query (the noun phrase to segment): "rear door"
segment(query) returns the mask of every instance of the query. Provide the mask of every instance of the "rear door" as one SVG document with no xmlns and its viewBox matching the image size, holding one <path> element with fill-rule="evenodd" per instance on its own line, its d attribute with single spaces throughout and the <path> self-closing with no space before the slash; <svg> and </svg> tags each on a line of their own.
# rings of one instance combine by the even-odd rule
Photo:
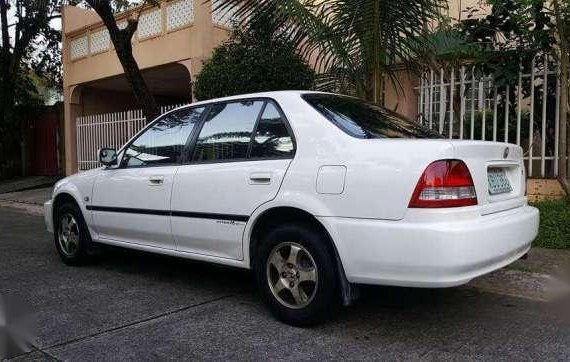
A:
<svg viewBox="0 0 570 362">
<path fill-rule="evenodd" d="M 120 165 L 115 168 L 107 168 L 95 179 L 92 203 L 88 208 L 92 210 L 95 227 L 100 239 L 104 239 L 170 249 L 176 249 L 171 233 L 170 218 L 170 200 L 174 176 L 180 164 L 187 143 L 205 108 L 200 107 L 174 111 L 158 119 L 128 145 L 125 149 Z"/>
<path fill-rule="evenodd" d="M 194 140 L 194 145 L 186 163 L 180 167 L 174 179 L 171 204 L 172 210 L 172 230 L 177 246 L 180 251 L 233 259 L 243 259 L 242 236 L 248 218 L 258 206 L 274 198 L 278 191 L 286 171 L 295 151 L 294 140 L 281 111 L 273 101 L 264 99 L 248 99 L 239 101 L 224 102 L 211 105 Z"/>
</svg>

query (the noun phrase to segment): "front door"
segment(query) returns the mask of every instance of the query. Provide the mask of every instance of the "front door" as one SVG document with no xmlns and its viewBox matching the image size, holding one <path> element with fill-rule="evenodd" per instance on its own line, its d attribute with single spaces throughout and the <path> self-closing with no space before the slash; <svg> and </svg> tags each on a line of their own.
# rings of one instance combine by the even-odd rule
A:
<svg viewBox="0 0 570 362">
<path fill-rule="evenodd" d="M 243 259 L 242 239 L 245 226 L 249 217 L 257 207 L 275 197 L 295 151 L 294 142 L 283 115 L 277 105 L 271 100 L 257 99 L 214 104 L 210 107 L 199 133 L 195 138 L 193 150 L 187 163 L 179 167 L 174 179 L 172 194 L 172 230 L 177 246 L 180 251 L 233 259 Z"/>
<path fill-rule="evenodd" d="M 164 115 L 152 124 L 125 147 L 118 167 L 106 169 L 95 181 L 92 201 L 89 208 L 93 211 L 94 226 L 100 240 L 111 240 L 163 248 L 175 249 L 175 244 L 171 234 L 170 219 L 170 199 L 174 177 L 190 137 L 204 110 L 204 107 L 178 110 Z"/>
</svg>

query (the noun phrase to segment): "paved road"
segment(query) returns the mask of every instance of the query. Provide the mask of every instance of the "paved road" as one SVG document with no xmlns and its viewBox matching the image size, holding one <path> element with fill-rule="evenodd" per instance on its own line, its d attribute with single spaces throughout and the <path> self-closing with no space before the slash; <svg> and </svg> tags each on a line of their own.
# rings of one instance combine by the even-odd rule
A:
<svg viewBox="0 0 570 362">
<path fill-rule="evenodd" d="M 514 359 L 518 360 L 541 359 L 570 360 L 570 327 L 549 314 L 549 307 L 544 303 L 482 292 L 469 287 L 440 290 L 419 290 L 399 288 L 366 288 L 357 304 L 340 312 L 334 321 L 314 329 L 294 328 L 275 322 L 258 300 L 250 273 L 244 271 L 135 252 L 113 250 L 99 264 L 77 268 L 67 267 L 60 263 L 49 235 L 44 232 L 42 218 L 0 208 L 0 293 L 17 300 L 32 310 L 38 321 L 36 351 L 20 356 L 20 359 L 102 360 L 114 359 L 141 360 L 164 359 L 304 359 Z"/>
</svg>

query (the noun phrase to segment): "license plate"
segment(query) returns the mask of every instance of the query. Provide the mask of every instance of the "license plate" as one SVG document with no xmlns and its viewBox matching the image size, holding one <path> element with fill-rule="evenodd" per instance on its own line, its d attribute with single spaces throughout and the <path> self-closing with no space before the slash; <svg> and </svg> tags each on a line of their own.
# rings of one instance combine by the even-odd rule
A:
<svg viewBox="0 0 570 362">
<path fill-rule="evenodd" d="M 505 193 L 508 193 L 512 191 L 512 187 L 504 169 L 500 168 L 488 168 L 488 186 L 489 194 L 493 195 Z"/>
</svg>

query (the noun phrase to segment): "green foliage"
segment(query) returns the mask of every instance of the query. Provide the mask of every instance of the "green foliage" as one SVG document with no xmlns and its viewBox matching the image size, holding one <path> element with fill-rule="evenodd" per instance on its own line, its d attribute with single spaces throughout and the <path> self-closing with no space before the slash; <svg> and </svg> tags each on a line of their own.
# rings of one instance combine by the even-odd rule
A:
<svg viewBox="0 0 570 362">
<path fill-rule="evenodd" d="M 570 249 L 570 202 L 567 198 L 557 200 L 542 201 L 532 204 L 540 210 L 540 225 L 538 237 L 534 241 L 533 245 L 538 247 L 562 249 Z"/>
<path fill-rule="evenodd" d="M 258 21 L 251 22 L 248 27 L 243 30 L 234 30 L 230 41 L 214 49 L 211 59 L 205 62 L 201 71 L 198 75 L 194 87 L 194 92 L 197 99 L 201 100 L 246 93 L 277 90 L 310 89 L 314 87 L 315 73 L 298 53 L 294 44 L 282 35 L 284 34 L 270 22 L 259 16 Z"/>
<path fill-rule="evenodd" d="M 109 4 L 114 14 L 115 13 L 120 13 L 134 10 L 138 8 L 145 7 L 149 5 L 154 6 L 160 6 L 160 0 L 73 0 L 73 5 L 91 8 L 98 3 L 105 2 Z"/>
<path fill-rule="evenodd" d="M 150 3 L 152 5 L 157 6 L 159 2 L 158 0 L 94 0 L 97 1 L 105 1 L 110 2 L 112 7 L 113 7 L 114 11 L 119 12 L 127 11 Z"/>
<path fill-rule="evenodd" d="M 495 84 L 500 87 L 504 85 L 516 83 L 521 64 L 528 66 L 533 56 L 540 52 L 550 52 L 555 42 L 551 19 L 546 13 L 546 0 L 487 0 L 488 4 L 492 6 L 491 14 L 480 19 L 476 18 L 470 18 L 461 23 L 460 30 L 468 42 L 478 44 L 481 49 L 480 58 L 475 60 L 485 73 L 494 76 Z"/>
<path fill-rule="evenodd" d="M 507 85 L 516 83 L 521 65 L 528 70 L 532 58 L 539 52 L 552 53 L 555 42 L 555 28 L 547 0 L 486 0 L 483 5 L 491 6 L 491 11 L 488 15 L 480 16 L 484 9 L 477 6 L 467 8 L 466 13 L 467 18 L 454 25 L 449 25 L 449 22 L 442 22 L 439 28 L 428 36 L 431 42 L 431 56 L 423 56 L 430 62 L 451 65 L 463 64 L 468 62 L 476 66 L 482 73 L 493 77 L 495 85 L 501 88 Z M 542 58 L 537 58 L 537 66 L 541 66 Z"/>
<path fill-rule="evenodd" d="M 60 49 L 61 33 L 52 27 L 52 21 L 60 17 L 60 8 L 67 0 L 0 0 L 0 30 L 1 38 L 0 53 L 0 178 L 12 176 L 19 172 L 19 164 L 21 160 L 22 122 L 24 115 L 29 115 L 28 111 L 45 100 L 41 95 L 42 89 L 48 88 L 55 89 L 61 89 L 61 53 Z"/>
<path fill-rule="evenodd" d="M 555 28 L 547 0 L 486 0 L 486 2 L 467 9 L 461 22 L 451 25 L 451 21 L 443 21 L 437 29 L 428 35 L 430 44 L 423 57 L 425 66 L 434 69 L 455 67 L 456 72 L 460 65 L 467 65 L 467 73 L 473 65 L 477 77 L 491 77 L 493 85 L 497 87 L 497 95 L 501 101 L 496 112 L 499 116 L 497 133 L 499 141 L 504 139 L 504 101 L 507 97 L 507 90 L 511 104 L 515 104 L 518 96 L 518 82 L 519 72 L 530 73 L 531 62 L 534 57 L 536 69 L 544 69 L 544 57 L 536 57 L 540 53 L 555 53 Z M 554 129 L 556 82 L 554 77 L 549 76 L 547 87 L 547 145 L 554 144 Z M 522 77 L 521 82 L 522 99 L 528 98 L 534 86 L 535 110 L 541 109 L 543 102 L 542 84 L 540 84 L 541 74 L 535 76 L 538 81 L 531 85 L 531 77 Z M 509 141 L 516 140 L 516 111 L 512 105 L 509 111 Z M 454 109 L 459 109 L 460 94 L 456 91 L 454 101 L 455 105 Z M 540 119 L 535 112 L 535 130 L 540 128 Z M 491 135 L 488 128 L 492 125 L 487 118 L 486 127 L 487 140 Z M 528 114 L 523 114 L 522 125 L 528 125 Z M 527 140 L 529 134 L 522 134 L 520 139 Z M 528 132 L 528 127 L 521 127 L 522 132 Z M 553 63 L 547 65 L 550 70 L 554 69 Z M 495 94 L 485 94 L 487 98 Z M 522 145 L 528 146 L 528 142 L 523 142 Z M 466 89 L 466 96 L 470 90 Z M 493 92 L 492 88 L 486 91 Z"/>
<path fill-rule="evenodd" d="M 69 1 L 63 0 L 5 0 L 9 9 L 8 26 L 16 30 L 15 34 L 10 32 L 10 43 L 7 50 L 9 54 L 4 56 L 13 58 L 13 72 L 23 71 L 23 77 L 27 76 L 29 72 L 33 72 L 38 77 L 42 78 L 45 85 L 61 91 L 62 83 L 61 60 L 61 31 L 53 27 L 53 20 L 60 18 L 60 8 Z M 6 50 L 6 46 L 2 44 L 0 49 Z"/>
<path fill-rule="evenodd" d="M 434 68 L 438 68 L 445 65 L 449 66 L 458 67 L 466 60 L 477 59 L 481 57 L 482 50 L 478 45 L 468 41 L 457 27 L 449 25 L 445 20 L 438 28 L 431 32 L 426 36 L 427 42 L 427 46 L 423 48 L 423 53 L 421 57 L 423 63 Z"/>
<path fill-rule="evenodd" d="M 516 142 L 517 132 L 517 114 L 511 110 L 509 117 L 508 128 L 508 138 L 511 143 Z M 474 115 L 474 139 L 478 140 L 482 140 L 483 124 L 483 113 L 480 111 L 476 111 Z M 485 140 L 489 141 L 493 141 L 493 115 L 491 109 L 485 112 Z M 463 124 L 463 130 L 464 138 L 470 138 L 471 120 L 471 115 L 469 111 L 465 116 Z M 497 140 L 501 141 L 504 139 L 505 125 L 504 118 L 497 119 L 496 131 L 497 135 Z M 527 147 L 529 132 L 528 127 L 522 126 L 520 135 L 523 148 Z M 521 125 L 528 125 L 530 117 L 529 111 L 523 111 L 521 114 Z M 502 107 L 496 112 L 502 116 L 504 113 L 504 107 Z M 459 133 L 458 127 L 454 127 L 454 132 L 457 136 Z M 460 122 L 456 121 L 454 122 L 457 124 Z M 455 115 L 459 118 L 459 114 Z"/>
<path fill-rule="evenodd" d="M 421 45 L 425 43 L 424 30 L 429 22 L 438 18 L 447 5 L 446 0 L 411 0 L 407 1 L 377 0 L 221 0 L 216 8 L 222 11 L 235 10 L 242 20 L 242 25 L 255 20 L 256 14 L 264 14 L 270 21 L 287 30 L 286 34 L 306 55 L 311 54 L 317 69 L 323 76 L 317 85 L 318 89 L 354 93 L 361 97 L 380 102 L 383 87 L 382 82 L 385 77 L 398 84 L 394 66 L 404 63 L 415 64 Z"/>
</svg>

